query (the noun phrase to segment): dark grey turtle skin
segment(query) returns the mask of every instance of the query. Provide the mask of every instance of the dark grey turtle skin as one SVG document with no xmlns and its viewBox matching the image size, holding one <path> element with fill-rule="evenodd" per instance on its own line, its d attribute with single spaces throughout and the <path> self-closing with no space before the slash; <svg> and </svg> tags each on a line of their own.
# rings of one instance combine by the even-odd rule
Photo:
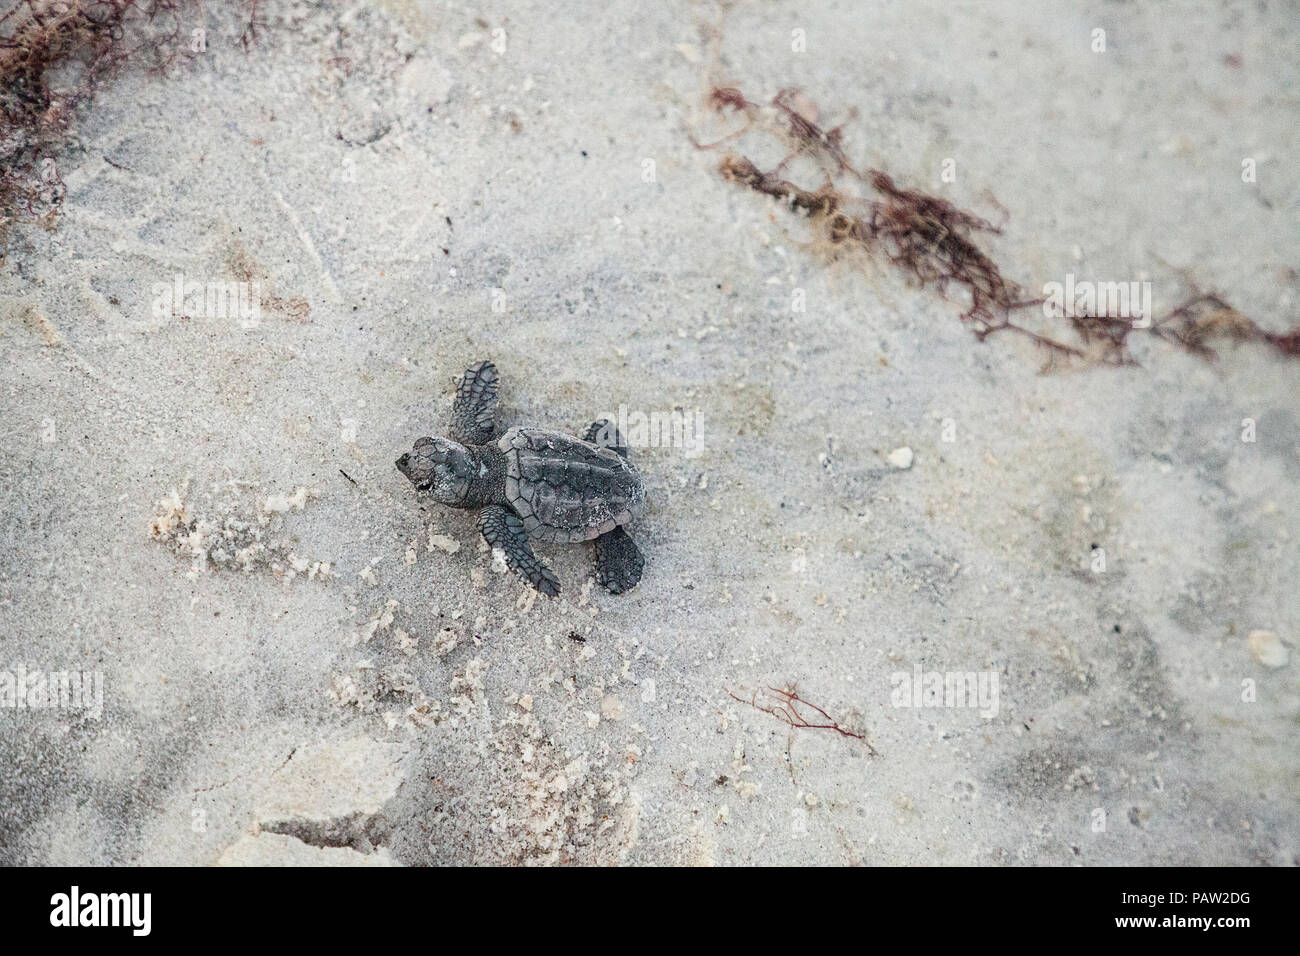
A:
<svg viewBox="0 0 1300 956">
<path fill-rule="evenodd" d="M 604 419 L 591 425 L 582 439 L 546 429 L 514 427 L 499 433 L 496 421 L 500 377 L 493 363 L 485 361 L 467 370 L 457 384 L 450 439 L 424 437 L 396 461 L 397 469 L 422 493 L 445 505 L 477 510 L 479 529 L 490 546 L 503 549 L 508 567 L 520 573 L 538 592 L 555 597 L 560 591 L 559 579 L 534 554 L 528 538 L 556 542 L 593 541 L 596 580 L 613 595 L 625 592 L 640 582 L 645 558 L 624 528 L 646 495 L 639 475 L 627 458 L 627 448 L 616 427 Z"/>
</svg>

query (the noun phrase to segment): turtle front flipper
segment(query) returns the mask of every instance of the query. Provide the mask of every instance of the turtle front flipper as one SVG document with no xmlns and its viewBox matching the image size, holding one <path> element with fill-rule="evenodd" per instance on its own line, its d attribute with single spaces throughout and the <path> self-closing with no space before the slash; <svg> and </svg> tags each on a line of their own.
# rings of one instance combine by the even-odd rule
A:
<svg viewBox="0 0 1300 956">
<path fill-rule="evenodd" d="M 612 594 L 620 594 L 635 587 L 641 578 L 644 565 L 644 557 L 635 543 L 621 525 L 599 536 L 594 541 L 594 560 L 597 582 Z"/>
<path fill-rule="evenodd" d="M 490 547 L 502 549 L 505 555 L 507 567 L 522 574 L 531 586 L 542 594 L 553 597 L 559 595 L 560 587 L 557 576 L 539 560 L 531 548 L 523 522 L 515 512 L 503 505 L 491 505 L 481 510 L 478 517 L 479 530 Z"/>
<path fill-rule="evenodd" d="M 490 441 L 495 434 L 499 384 L 497 368 L 488 360 L 468 369 L 458 382 L 453 407 L 451 434 L 459 442 L 470 445 L 480 445 Z"/>
<path fill-rule="evenodd" d="M 628 448 L 624 439 L 616 424 L 606 419 L 602 419 L 591 424 L 584 435 L 584 440 L 600 447 L 609 447 L 624 458 L 628 458 Z"/>
</svg>

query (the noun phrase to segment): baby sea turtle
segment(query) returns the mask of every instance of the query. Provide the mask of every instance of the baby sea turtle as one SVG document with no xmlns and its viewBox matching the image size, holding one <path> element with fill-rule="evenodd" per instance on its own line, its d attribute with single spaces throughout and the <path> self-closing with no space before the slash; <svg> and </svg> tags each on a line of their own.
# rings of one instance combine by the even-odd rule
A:
<svg viewBox="0 0 1300 956">
<path fill-rule="evenodd" d="M 416 490 L 452 507 L 478 510 L 478 528 L 489 545 L 503 550 L 508 568 L 520 572 L 534 589 L 549 596 L 559 595 L 558 577 L 536 557 L 528 537 L 543 541 L 570 542 L 593 540 L 596 579 L 609 593 L 618 594 L 635 587 L 642 575 L 644 557 L 623 527 L 646 496 L 640 476 L 627 459 L 627 448 L 616 426 L 604 419 L 592 424 L 581 439 L 546 429 L 513 427 L 501 433 L 496 424 L 499 378 L 495 365 L 486 361 L 468 369 L 457 384 L 449 439 L 424 437 L 396 461 L 397 469 L 411 481 Z"/>
</svg>

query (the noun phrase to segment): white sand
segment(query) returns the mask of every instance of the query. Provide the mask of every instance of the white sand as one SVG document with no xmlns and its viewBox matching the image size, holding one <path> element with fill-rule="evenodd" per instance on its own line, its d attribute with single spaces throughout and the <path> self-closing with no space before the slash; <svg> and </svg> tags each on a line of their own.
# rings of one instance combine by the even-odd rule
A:
<svg viewBox="0 0 1300 956">
<path fill-rule="evenodd" d="M 1138 345 L 1143 368 L 1039 376 L 1042 354 L 1012 338 L 975 343 L 952 304 L 884 269 L 827 268 L 776 204 L 719 179 L 716 155 L 691 147 L 708 58 L 696 24 L 714 11 L 688 3 L 514 4 L 503 10 L 387 0 L 314 11 L 304 2 L 267 4 L 268 26 L 249 55 L 232 43 L 238 24 L 211 10 L 207 54 L 166 80 L 127 73 L 82 116 L 59 168 L 70 188 L 57 232 L 23 232 L 0 284 L 6 539 L 0 552 L 0 668 L 101 671 L 104 713 L 0 709 L 0 863 L 360 862 L 1292 864 L 1298 856 L 1296 636 L 1300 635 L 1296 364 L 1257 346 L 1227 347 L 1213 366 L 1159 343 Z M 727 74 L 755 100 L 801 85 L 855 160 L 992 216 L 991 194 L 1011 216 L 991 248 L 1010 276 L 1035 289 L 1070 272 L 1099 280 L 1151 279 L 1157 312 L 1185 297 L 1178 266 L 1274 330 L 1296 321 L 1298 23 L 1283 6 L 1080 4 L 1062 1 L 746 4 L 725 23 Z M 392 460 L 448 420 L 451 381 L 473 360 L 498 363 L 508 420 L 575 430 L 619 408 L 702 413 L 704 447 L 633 449 L 651 498 L 633 531 L 649 560 L 642 586 L 618 598 L 590 586 L 587 549 L 539 545 L 565 590 L 551 602 L 496 569 L 468 514 L 419 504 Z M 180 274 L 192 282 L 255 282 L 260 319 L 154 315 L 154 297 Z M 894 706 L 891 674 L 996 674 L 998 709 Z M 788 682 L 879 750 L 829 730 L 795 730 L 729 696 Z M 1105 54 L 1089 49 L 1094 27 L 1108 30 Z M 1245 157 L 1257 160 L 1257 183 L 1240 181 Z M 944 158 L 956 159 L 956 183 L 939 181 Z"/>
</svg>

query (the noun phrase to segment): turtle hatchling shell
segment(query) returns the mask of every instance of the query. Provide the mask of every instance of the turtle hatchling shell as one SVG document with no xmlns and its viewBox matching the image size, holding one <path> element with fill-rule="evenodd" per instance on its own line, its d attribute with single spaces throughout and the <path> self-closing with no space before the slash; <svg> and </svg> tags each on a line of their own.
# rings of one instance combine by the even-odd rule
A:
<svg viewBox="0 0 1300 956">
<path fill-rule="evenodd" d="M 631 510 L 644 500 L 644 488 L 636 470 L 619 453 L 561 433 L 539 429 L 511 428 L 496 443 L 507 458 L 506 499 L 524 521 L 525 529 L 535 538 L 545 541 L 572 542 L 592 539 L 631 519 Z"/>
</svg>

